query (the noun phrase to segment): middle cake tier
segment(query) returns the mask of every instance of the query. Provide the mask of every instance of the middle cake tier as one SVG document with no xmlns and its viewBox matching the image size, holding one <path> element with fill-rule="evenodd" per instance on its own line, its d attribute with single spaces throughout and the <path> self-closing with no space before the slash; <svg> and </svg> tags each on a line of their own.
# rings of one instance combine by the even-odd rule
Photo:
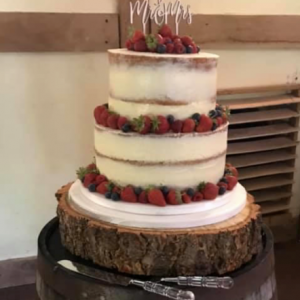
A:
<svg viewBox="0 0 300 300">
<path fill-rule="evenodd" d="M 101 173 L 105 174 L 108 179 L 120 185 L 131 185 L 145 187 L 150 185 L 161 186 L 165 185 L 171 187 L 182 189 L 189 187 L 195 187 L 202 182 L 207 182 L 216 183 L 223 177 L 224 173 L 227 145 L 227 137 L 228 123 L 214 131 L 203 133 L 170 133 L 162 135 L 149 134 L 147 135 L 141 135 L 133 132 L 129 133 L 125 133 L 98 125 L 95 125 L 95 149 L 96 163 Z"/>
</svg>

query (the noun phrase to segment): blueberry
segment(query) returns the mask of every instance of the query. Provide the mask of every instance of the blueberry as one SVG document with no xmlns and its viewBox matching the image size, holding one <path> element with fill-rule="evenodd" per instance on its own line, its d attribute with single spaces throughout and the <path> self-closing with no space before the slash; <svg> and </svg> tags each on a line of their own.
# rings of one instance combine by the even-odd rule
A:
<svg viewBox="0 0 300 300">
<path fill-rule="evenodd" d="M 224 195 L 226 192 L 226 188 L 223 186 L 222 185 L 219 189 L 219 195 Z"/>
<path fill-rule="evenodd" d="M 216 110 L 219 111 L 223 111 L 223 107 L 221 105 L 217 105 L 219 106 L 216 106 Z"/>
<path fill-rule="evenodd" d="M 122 127 L 122 131 L 126 133 L 129 132 L 131 128 L 130 129 L 130 124 L 129 123 L 125 123 Z"/>
<path fill-rule="evenodd" d="M 191 54 L 194 53 L 194 48 L 190 45 L 185 49 L 187 49 L 187 53 Z"/>
<path fill-rule="evenodd" d="M 159 44 L 157 48 L 157 52 L 163 54 L 164 52 L 165 54 L 167 49 L 166 45 L 162 44 Z"/>
<path fill-rule="evenodd" d="M 189 187 L 186 191 L 186 194 L 191 197 L 193 197 L 195 193 L 194 189 L 190 188 Z"/>
<path fill-rule="evenodd" d="M 110 192 L 106 192 L 105 194 L 105 198 L 110 199 L 111 199 L 112 194 Z"/>
<path fill-rule="evenodd" d="M 216 110 L 216 113 L 217 117 L 222 117 L 222 111 L 218 110 Z"/>
<path fill-rule="evenodd" d="M 134 191 L 136 195 L 140 195 L 142 192 L 142 188 L 138 187 L 136 187 L 135 186 Z"/>
<path fill-rule="evenodd" d="M 162 193 L 166 196 L 167 196 L 169 192 L 169 188 L 167 186 L 163 186 L 161 189 Z"/>
<path fill-rule="evenodd" d="M 212 127 L 212 131 L 215 131 L 217 128 L 217 124 L 215 123 L 213 123 Z"/>
<path fill-rule="evenodd" d="M 196 121 L 197 122 L 199 122 L 201 117 L 202 116 L 198 113 L 196 113 L 192 115 L 192 119 Z"/>
<path fill-rule="evenodd" d="M 219 181 L 227 184 L 228 184 L 228 182 L 226 178 L 224 177 Z"/>
<path fill-rule="evenodd" d="M 120 199 L 120 197 L 118 193 L 112 193 L 111 195 L 111 199 L 114 201 L 119 201 Z"/>
<path fill-rule="evenodd" d="M 169 124 L 173 124 L 175 120 L 174 116 L 173 115 L 169 115 L 168 114 L 167 119 L 169 123 Z"/>
<path fill-rule="evenodd" d="M 217 114 L 215 110 L 211 110 L 210 112 L 209 110 L 209 117 L 212 118 L 216 118 L 217 116 Z"/>
<path fill-rule="evenodd" d="M 89 191 L 92 192 L 96 192 L 97 185 L 95 184 L 90 184 L 88 187 Z"/>
</svg>

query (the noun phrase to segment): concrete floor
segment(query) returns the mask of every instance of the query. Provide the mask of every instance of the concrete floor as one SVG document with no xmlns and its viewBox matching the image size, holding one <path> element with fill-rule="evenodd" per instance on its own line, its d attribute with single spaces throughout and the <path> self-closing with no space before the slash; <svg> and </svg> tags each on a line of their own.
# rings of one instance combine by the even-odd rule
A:
<svg viewBox="0 0 300 300">
<path fill-rule="evenodd" d="M 290 243 L 278 244 L 275 246 L 276 266 L 276 272 L 278 292 L 278 300 L 300 300 L 300 245 L 295 242 L 288 242 Z M 35 285 L 28 285 L 13 288 L 9 288 L 0 290 L 0 300 L 39 300 L 35 292 Z"/>
</svg>

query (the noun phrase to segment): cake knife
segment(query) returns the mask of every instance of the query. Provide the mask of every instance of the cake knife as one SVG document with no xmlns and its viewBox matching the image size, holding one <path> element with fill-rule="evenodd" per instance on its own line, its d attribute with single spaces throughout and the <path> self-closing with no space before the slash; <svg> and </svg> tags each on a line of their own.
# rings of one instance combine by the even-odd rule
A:
<svg viewBox="0 0 300 300">
<path fill-rule="evenodd" d="M 195 300 L 194 293 L 190 291 L 180 290 L 179 289 L 167 286 L 157 283 L 146 281 L 135 280 L 127 276 L 113 273 L 83 265 L 69 260 L 61 260 L 57 263 L 65 268 L 72 271 L 91 278 L 107 282 L 111 284 L 115 284 L 125 286 L 134 285 L 144 289 L 145 291 L 159 295 L 169 298 L 177 300 Z"/>
<path fill-rule="evenodd" d="M 186 277 L 182 276 L 177 277 L 163 278 L 159 281 L 164 282 L 176 283 L 177 285 L 184 286 L 202 287 L 209 288 L 231 289 L 233 287 L 234 283 L 233 279 L 229 277 L 212 277 L 190 276 Z"/>
</svg>

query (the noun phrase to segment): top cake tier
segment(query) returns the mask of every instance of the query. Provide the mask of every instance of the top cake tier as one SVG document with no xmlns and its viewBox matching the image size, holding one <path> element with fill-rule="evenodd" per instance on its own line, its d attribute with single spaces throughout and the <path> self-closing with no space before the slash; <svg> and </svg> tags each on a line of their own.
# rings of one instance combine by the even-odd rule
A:
<svg viewBox="0 0 300 300">
<path fill-rule="evenodd" d="M 171 54 L 144 53 L 129 51 L 125 49 L 108 50 L 110 66 L 110 92 L 109 105 L 111 109 L 120 114 L 130 117 L 135 117 L 147 114 L 160 115 L 158 114 L 167 115 L 172 114 L 176 118 L 185 118 L 196 112 L 207 115 L 209 111 L 215 108 L 216 94 L 217 68 L 218 56 L 206 53 L 190 54 L 183 55 Z"/>
</svg>

